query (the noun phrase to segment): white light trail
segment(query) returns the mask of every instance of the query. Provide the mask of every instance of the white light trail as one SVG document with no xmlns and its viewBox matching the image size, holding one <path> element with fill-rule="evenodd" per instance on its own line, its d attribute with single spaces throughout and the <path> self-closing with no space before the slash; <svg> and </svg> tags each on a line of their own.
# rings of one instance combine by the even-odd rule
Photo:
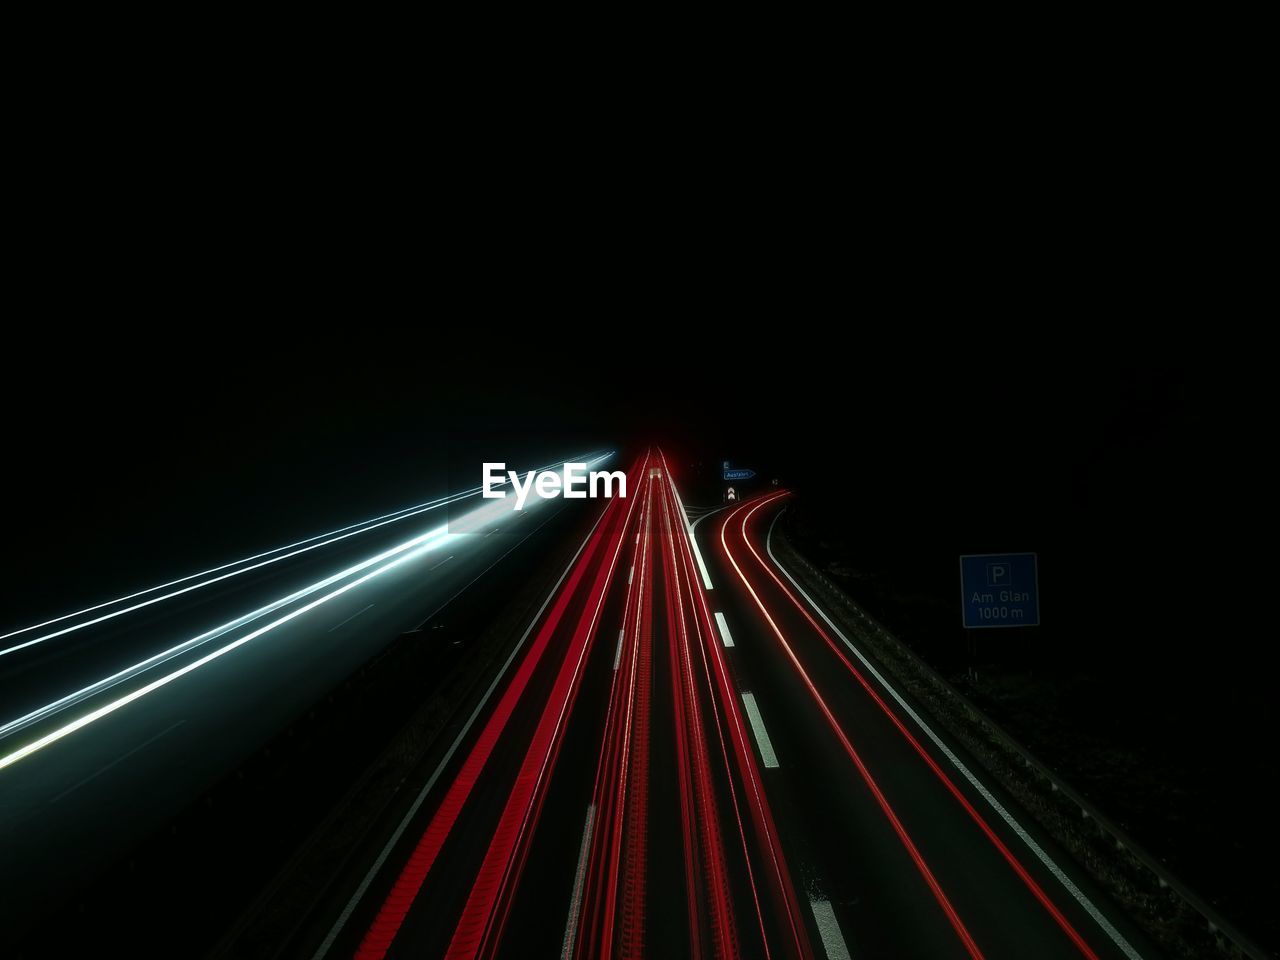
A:
<svg viewBox="0 0 1280 960">
<path fill-rule="evenodd" d="M 211 661 L 376 577 L 400 565 L 483 528 L 497 518 L 511 511 L 502 501 L 494 501 L 353 566 L 201 635 L 197 636 L 3 725 L 0 729 L 0 738 L 36 723 L 108 689 L 297 600 L 315 593 L 384 561 L 391 560 L 373 570 L 186 665 L 76 719 L 27 745 L 0 758 L 1 770 Z"/>
<path fill-rule="evenodd" d="M 222 581 L 370 531 L 390 524 L 399 522 L 477 495 L 483 486 L 462 492 L 303 540 L 144 590 L 1 635 L 2 640 L 131 600 L 213 573 L 221 575 L 138 603 L 25 641 L 0 650 L 0 658 L 23 649 L 138 610 Z M 589 460 L 590 465 L 607 459 L 612 453 L 607 453 Z M 233 569 L 243 563 L 249 565 Z M 323 542 L 312 542 L 327 537 Z M 291 550 L 279 556 L 272 555 Z"/>
<path fill-rule="evenodd" d="M 378 563 L 420 544 L 446 535 L 447 527 L 441 526 L 414 539 L 359 563 L 298 591 L 150 657 L 0 726 L 0 739 L 144 672 L 271 613 L 292 602 L 322 590 Z"/>
<path fill-rule="evenodd" d="M 195 670 L 270 631 L 371 580 L 408 561 L 428 552 L 442 541 L 428 542 L 407 553 L 317 599 L 312 601 L 194 661 L 86 714 L 60 727 L 19 749 L 0 758 L 0 769 L 6 768 L 51 744 L 73 733 Z"/>
</svg>

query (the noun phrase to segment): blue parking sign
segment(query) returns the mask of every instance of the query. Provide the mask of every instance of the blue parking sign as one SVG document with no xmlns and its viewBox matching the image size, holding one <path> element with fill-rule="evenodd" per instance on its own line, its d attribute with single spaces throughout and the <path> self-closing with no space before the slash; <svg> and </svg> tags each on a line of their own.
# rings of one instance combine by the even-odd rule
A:
<svg viewBox="0 0 1280 960">
<path fill-rule="evenodd" d="M 968 555 L 960 557 L 962 597 L 963 624 L 965 628 L 1039 626 L 1037 556 L 1033 553 Z"/>
</svg>

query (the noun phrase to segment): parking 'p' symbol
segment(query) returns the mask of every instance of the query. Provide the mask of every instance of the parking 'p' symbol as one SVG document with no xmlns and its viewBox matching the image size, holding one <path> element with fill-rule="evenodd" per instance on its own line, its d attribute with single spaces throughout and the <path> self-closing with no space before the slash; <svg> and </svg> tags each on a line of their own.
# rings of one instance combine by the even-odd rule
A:
<svg viewBox="0 0 1280 960">
<path fill-rule="evenodd" d="M 987 573 L 987 586 L 1011 586 L 1011 574 L 1007 563 L 989 563 L 986 565 Z"/>
</svg>

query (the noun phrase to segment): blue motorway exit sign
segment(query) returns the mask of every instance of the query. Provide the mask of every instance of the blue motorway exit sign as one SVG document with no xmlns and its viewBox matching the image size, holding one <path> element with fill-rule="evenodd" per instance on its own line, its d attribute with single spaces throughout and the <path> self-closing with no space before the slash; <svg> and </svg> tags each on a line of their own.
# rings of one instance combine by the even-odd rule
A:
<svg viewBox="0 0 1280 960">
<path fill-rule="evenodd" d="M 1033 553 L 968 555 L 960 557 L 963 622 L 965 628 L 1033 626 L 1039 625 L 1037 556 Z"/>
</svg>

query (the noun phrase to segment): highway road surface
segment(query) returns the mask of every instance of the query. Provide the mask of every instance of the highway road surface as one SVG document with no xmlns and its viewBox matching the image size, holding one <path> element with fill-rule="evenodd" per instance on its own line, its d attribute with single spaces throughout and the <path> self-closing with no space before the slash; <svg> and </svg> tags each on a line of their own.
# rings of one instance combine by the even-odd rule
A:
<svg viewBox="0 0 1280 960">
<path fill-rule="evenodd" d="M 4 634 L 0 639 L 0 950 L 23 939 L 64 897 L 170 819 L 404 632 L 412 630 L 480 578 L 518 545 L 544 537 L 545 524 L 568 505 L 562 500 L 532 501 L 516 514 L 510 500 L 484 500 L 478 487 L 334 531 Z"/>
<path fill-rule="evenodd" d="M 772 554 L 770 529 L 789 496 L 783 490 L 701 514 L 691 526 L 676 476 L 661 451 L 653 448 L 629 466 L 628 498 L 608 502 L 523 637 L 423 783 L 353 869 L 325 917 L 295 950 L 307 958 L 641 957 L 936 958 L 1145 958 L 1161 956 L 1089 879 L 927 714 L 836 628 Z"/>
</svg>

